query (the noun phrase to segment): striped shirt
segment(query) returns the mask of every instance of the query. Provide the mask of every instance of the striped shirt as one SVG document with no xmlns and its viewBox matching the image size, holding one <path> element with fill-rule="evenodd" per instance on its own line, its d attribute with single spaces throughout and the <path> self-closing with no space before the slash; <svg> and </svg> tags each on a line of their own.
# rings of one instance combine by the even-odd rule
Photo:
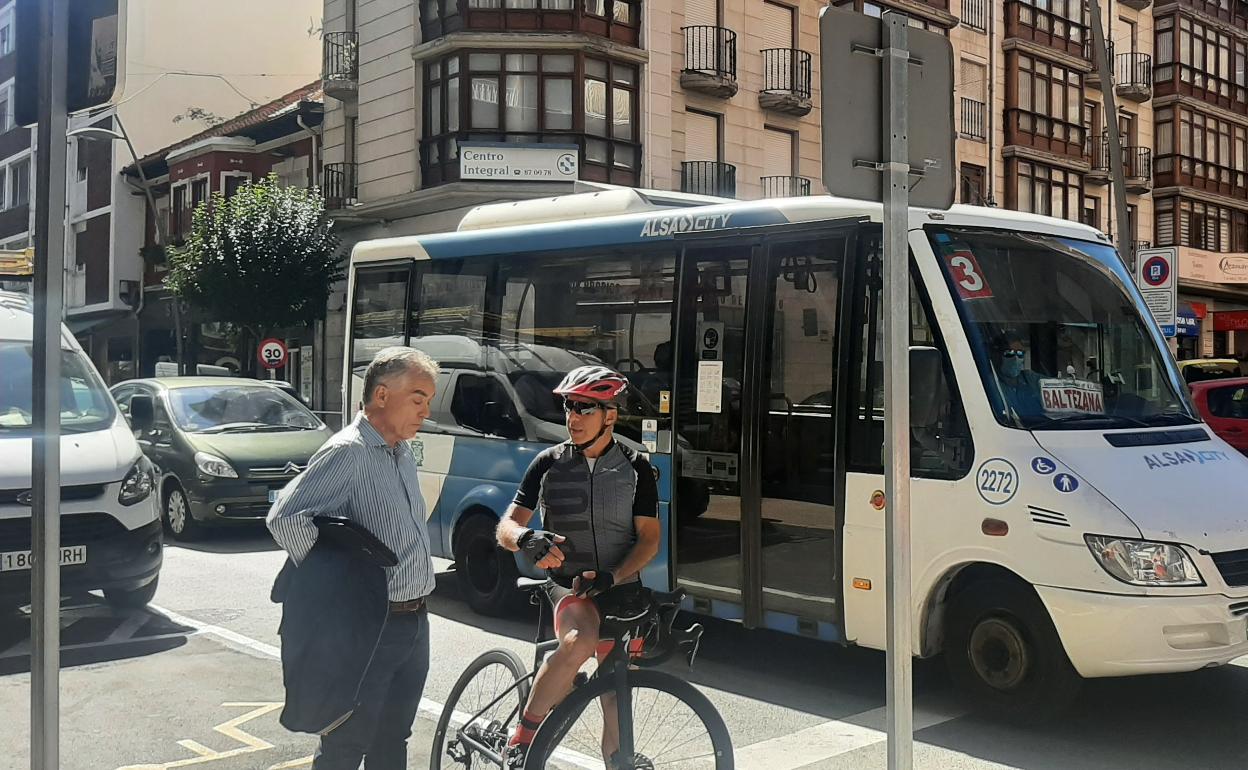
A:
<svg viewBox="0 0 1248 770">
<path fill-rule="evenodd" d="M 398 566 L 387 569 L 389 600 L 406 601 L 430 595 L 435 585 L 427 528 L 425 503 L 419 487 L 416 462 L 407 441 L 391 448 L 361 412 L 354 421 L 329 439 L 312 458 L 306 471 L 298 476 L 281 491 L 266 520 L 274 538 L 298 565 L 312 548 L 319 534 L 312 517 L 319 515 L 342 516 L 356 521 L 392 549 L 398 558 Z"/>
</svg>

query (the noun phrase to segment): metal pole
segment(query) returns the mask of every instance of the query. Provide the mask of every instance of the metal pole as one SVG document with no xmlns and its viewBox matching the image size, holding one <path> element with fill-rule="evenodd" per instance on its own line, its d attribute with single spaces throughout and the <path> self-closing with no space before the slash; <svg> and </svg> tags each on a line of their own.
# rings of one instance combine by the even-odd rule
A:
<svg viewBox="0 0 1248 770">
<path fill-rule="evenodd" d="M 66 169 L 67 143 L 63 140 L 67 131 L 66 86 L 69 0 L 49 0 L 40 4 L 40 55 L 36 169 L 34 283 L 35 308 L 33 342 L 32 553 L 35 557 L 32 572 L 31 741 L 31 770 L 58 770 L 59 764 L 60 456 L 60 414 L 61 330 L 64 276 Z"/>
<path fill-rule="evenodd" d="M 1117 110 L 1111 61 L 1109 63 L 1099 0 L 1089 0 L 1090 25 L 1092 33 L 1093 55 L 1101 80 L 1108 144 L 1108 163 L 1112 178 L 1112 186 L 1117 224 L 1118 249 L 1125 262 L 1134 270 L 1134 255 L 1132 249 L 1134 239 L 1129 220 L 1125 186 L 1124 160 L 1117 116 Z"/>
<path fill-rule="evenodd" d="M 887 767 L 891 770 L 911 770 L 913 759 L 913 731 L 911 633 L 909 375 L 909 251 L 908 247 L 910 170 L 908 154 L 908 20 L 899 13 L 883 14 L 883 121 L 886 170 L 883 179 L 883 239 L 884 251 L 883 294 L 886 372 L 885 387 L 886 452 L 888 459 L 885 482 L 888 518 L 886 575 L 887 621 Z"/>
</svg>

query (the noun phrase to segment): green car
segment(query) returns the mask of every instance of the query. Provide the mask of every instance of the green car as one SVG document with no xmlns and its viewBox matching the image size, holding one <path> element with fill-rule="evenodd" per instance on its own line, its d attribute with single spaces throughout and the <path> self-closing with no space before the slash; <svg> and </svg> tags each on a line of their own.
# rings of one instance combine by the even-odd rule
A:
<svg viewBox="0 0 1248 770">
<path fill-rule="evenodd" d="M 155 412 L 150 428 L 135 432 L 142 451 L 154 465 L 160 484 L 162 518 L 170 534 L 177 540 L 193 540 L 206 526 L 262 523 L 279 490 L 306 468 L 310 458 L 332 434 L 331 430 L 305 406 L 280 388 L 259 380 L 220 377 L 171 377 L 126 381 L 111 388 L 121 413 L 129 417 L 130 401 L 136 396 L 150 396 Z"/>
</svg>

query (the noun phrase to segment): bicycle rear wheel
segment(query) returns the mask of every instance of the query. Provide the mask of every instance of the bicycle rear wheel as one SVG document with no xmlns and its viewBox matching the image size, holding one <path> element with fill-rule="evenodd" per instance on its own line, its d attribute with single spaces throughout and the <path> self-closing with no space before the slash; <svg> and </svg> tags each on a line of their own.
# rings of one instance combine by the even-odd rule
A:
<svg viewBox="0 0 1248 770">
<path fill-rule="evenodd" d="M 602 768 L 611 770 L 733 770 L 734 762 L 730 736 L 721 716 L 703 694 L 687 682 L 662 672 L 641 670 L 628 673 L 632 701 L 634 758 L 609 768 L 603 757 L 602 740 L 604 717 L 601 696 L 615 692 L 612 676 L 596 678 L 576 689 L 544 720 L 527 755 L 524 770 L 582 770 Z"/>
<path fill-rule="evenodd" d="M 430 761 L 430 770 L 473 770 L 499 767 L 465 741 L 465 737 L 488 746 L 497 753 L 505 755 L 508 736 L 528 698 L 530 688 L 525 667 L 516 654 L 506 650 L 497 649 L 486 652 L 473 661 L 462 674 L 451 691 L 436 727 Z"/>
</svg>

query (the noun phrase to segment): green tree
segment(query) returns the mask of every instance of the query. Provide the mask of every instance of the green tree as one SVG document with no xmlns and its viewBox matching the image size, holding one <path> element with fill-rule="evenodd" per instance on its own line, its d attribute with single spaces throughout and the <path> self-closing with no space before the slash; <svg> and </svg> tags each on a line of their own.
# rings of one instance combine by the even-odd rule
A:
<svg viewBox="0 0 1248 770">
<path fill-rule="evenodd" d="M 274 174 L 261 181 L 241 187 L 228 199 L 219 191 L 194 210 L 191 231 L 183 247 L 173 250 L 165 283 L 170 292 L 211 318 L 236 324 L 257 341 L 279 329 L 308 325 L 324 317 L 331 286 L 345 275 L 340 247 L 319 191 L 281 185 Z"/>
</svg>

